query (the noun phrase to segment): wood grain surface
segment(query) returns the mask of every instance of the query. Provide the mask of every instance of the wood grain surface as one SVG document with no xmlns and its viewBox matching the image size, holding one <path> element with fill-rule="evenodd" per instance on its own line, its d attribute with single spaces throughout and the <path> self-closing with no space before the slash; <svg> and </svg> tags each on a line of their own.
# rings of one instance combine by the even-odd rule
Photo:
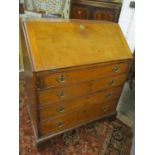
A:
<svg viewBox="0 0 155 155">
<path fill-rule="evenodd" d="M 43 136 L 58 132 L 64 130 L 64 129 L 74 127 L 74 126 L 79 124 L 82 123 L 89 121 L 92 119 L 103 116 L 114 111 L 114 109 L 116 102 L 117 101 L 113 100 L 105 103 L 102 103 L 87 107 L 82 110 L 76 111 L 66 114 L 65 114 L 62 116 L 53 117 L 52 119 L 47 120 L 40 123 L 40 128 L 39 126 L 40 131 L 40 135 Z"/>
<path fill-rule="evenodd" d="M 50 105 L 45 107 L 41 107 L 39 111 L 39 120 L 41 121 L 47 119 L 51 117 L 51 118 L 55 116 L 63 115 L 65 113 L 76 111 L 81 109 L 81 110 L 85 109 L 83 108 L 90 105 L 95 105 L 99 103 L 108 102 L 109 100 L 119 98 L 119 97 L 121 93 L 122 87 L 115 87 L 117 88 L 108 89 L 104 91 L 102 91 L 95 93 L 84 96 L 74 99 L 67 101 L 58 102 L 58 103 Z"/>
<path fill-rule="evenodd" d="M 71 99 L 92 93 L 102 90 L 114 87 L 123 85 L 123 84 L 126 79 L 126 75 L 125 74 L 117 76 L 100 79 L 98 79 L 86 82 L 80 84 L 76 84 L 68 86 L 57 87 L 38 92 L 38 97 L 39 105 L 42 106 L 43 106 L 51 104 L 55 104 L 57 102 L 63 101 Z"/>
<path fill-rule="evenodd" d="M 71 20 L 69 21 L 57 21 L 43 22 L 38 20 L 34 21 L 35 20 L 25 21 L 25 25 L 31 50 L 31 55 L 33 60 L 34 70 L 37 71 L 41 71 L 51 69 L 66 67 L 96 63 L 126 59 L 130 59 L 132 56 L 128 46 L 118 24 L 107 22 L 96 22 L 94 21 L 90 22 L 82 20 L 78 21 Z"/>
<path fill-rule="evenodd" d="M 105 65 L 103 64 L 99 66 L 95 65 L 93 65 L 90 67 L 81 68 L 79 69 L 75 69 L 75 68 L 69 71 L 67 71 L 67 70 L 56 73 L 52 73 L 42 74 L 39 76 L 37 76 L 40 81 L 40 84 L 37 85 L 38 89 L 42 90 L 45 89 L 54 87 L 59 86 L 63 86 L 72 84 L 79 83 L 96 79 L 110 76 L 114 76 L 119 74 L 124 73 L 126 74 L 129 70 L 129 66 L 130 66 L 128 62 L 116 62 L 111 64 Z M 64 79 L 61 79 L 62 78 Z"/>
</svg>

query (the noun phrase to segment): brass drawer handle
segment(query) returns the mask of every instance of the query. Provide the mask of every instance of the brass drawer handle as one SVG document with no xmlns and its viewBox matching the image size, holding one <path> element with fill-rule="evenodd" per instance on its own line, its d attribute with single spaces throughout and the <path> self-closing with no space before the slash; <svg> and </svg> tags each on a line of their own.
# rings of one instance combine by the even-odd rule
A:
<svg viewBox="0 0 155 155">
<path fill-rule="evenodd" d="M 107 98 L 111 98 L 112 97 L 112 93 L 108 93 L 105 97 Z"/>
<path fill-rule="evenodd" d="M 61 106 L 57 109 L 57 111 L 62 113 L 63 111 L 64 113 L 64 108 L 65 107 Z"/>
<path fill-rule="evenodd" d="M 105 113 L 108 109 L 107 107 L 103 107 L 102 109 Z"/>
<path fill-rule="evenodd" d="M 62 122 L 58 122 L 58 127 L 60 128 L 64 127 L 64 123 Z"/>
<path fill-rule="evenodd" d="M 59 81 L 57 82 L 64 83 L 66 82 L 66 76 L 64 75 L 59 75 L 61 76 L 58 76 L 57 80 Z"/>
<path fill-rule="evenodd" d="M 63 90 L 61 90 L 58 95 L 58 96 L 62 98 L 65 97 L 65 94 Z"/>
<path fill-rule="evenodd" d="M 108 86 L 111 86 L 115 84 L 115 82 L 112 78 L 112 80 L 110 80 L 108 84 L 110 85 Z"/>
<path fill-rule="evenodd" d="M 116 73 L 117 72 L 119 71 L 119 67 L 118 66 L 114 66 L 112 69 L 112 71 Z"/>
</svg>

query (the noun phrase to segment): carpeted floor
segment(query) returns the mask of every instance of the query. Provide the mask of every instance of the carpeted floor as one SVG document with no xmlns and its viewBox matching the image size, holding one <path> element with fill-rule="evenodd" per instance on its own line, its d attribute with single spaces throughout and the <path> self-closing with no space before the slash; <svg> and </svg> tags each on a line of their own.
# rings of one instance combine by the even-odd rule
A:
<svg viewBox="0 0 155 155">
<path fill-rule="evenodd" d="M 26 107 L 27 98 L 26 97 L 25 88 L 25 84 L 24 80 L 20 80 L 20 112 L 19 110 L 20 118 L 20 125 L 19 129 L 20 139 L 20 146 L 19 151 L 20 149 L 20 155 L 129 155 L 130 153 L 131 144 L 132 138 L 131 129 L 118 120 L 111 121 L 100 120 L 81 127 L 77 129 L 52 138 L 51 141 L 48 146 L 44 149 L 40 151 L 35 147 L 34 137 L 32 128 L 31 124 Z"/>
</svg>

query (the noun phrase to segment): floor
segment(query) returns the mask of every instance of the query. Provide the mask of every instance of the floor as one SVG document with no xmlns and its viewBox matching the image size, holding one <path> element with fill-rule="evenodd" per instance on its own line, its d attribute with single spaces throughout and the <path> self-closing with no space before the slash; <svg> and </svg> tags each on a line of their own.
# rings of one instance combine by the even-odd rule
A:
<svg viewBox="0 0 155 155">
<path fill-rule="evenodd" d="M 124 86 L 123 91 L 118 104 L 117 110 L 120 116 L 121 114 L 121 118 L 126 119 L 125 121 L 130 123 L 128 124 L 132 127 L 133 135 L 132 143 L 131 154 L 129 155 L 135 155 L 135 132 L 134 128 L 135 126 L 134 122 L 135 118 L 135 93 L 134 84 L 132 89 L 130 89 L 129 85 L 128 81 Z"/>
</svg>

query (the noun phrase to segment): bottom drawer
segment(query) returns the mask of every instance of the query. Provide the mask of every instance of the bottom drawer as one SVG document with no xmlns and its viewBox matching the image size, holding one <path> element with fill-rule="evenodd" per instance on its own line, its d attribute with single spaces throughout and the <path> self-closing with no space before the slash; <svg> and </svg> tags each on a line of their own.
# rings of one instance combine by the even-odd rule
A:
<svg viewBox="0 0 155 155">
<path fill-rule="evenodd" d="M 72 128 L 75 126 L 82 124 L 95 119 L 102 116 L 103 115 L 109 114 L 115 110 L 115 106 L 117 102 L 116 100 L 111 100 L 111 101 L 103 103 L 97 104 L 93 106 L 86 107 L 85 109 L 78 111 L 70 113 L 67 113 L 58 117 L 54 117 L 48 120 L 40 122 L 40 126 L 39 130 L 40 136 L 43 136 L 56 133 L 61 131 L 65 129 Z"/>
</svg>

